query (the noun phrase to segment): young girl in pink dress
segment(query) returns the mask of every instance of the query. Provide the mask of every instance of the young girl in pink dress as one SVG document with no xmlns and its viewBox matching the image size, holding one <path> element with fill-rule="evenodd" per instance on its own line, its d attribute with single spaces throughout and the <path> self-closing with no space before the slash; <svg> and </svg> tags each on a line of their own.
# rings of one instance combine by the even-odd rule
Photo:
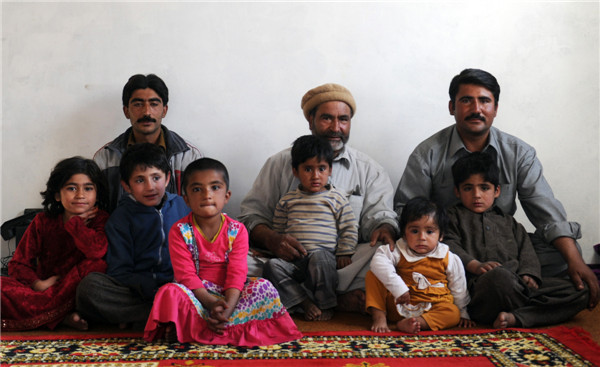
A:
<svg viewBox="0 0 600 367">
<path fill-rule="evenodd" d="M 144 338 L 149 341 L 164 338 L 168 341 L 197 342 L 208 344 L 230 344 L 240 346 L 253 346 L 275 344 L 300 338 L 301 334 L 280 301 L 277 291 L 268 280 L 260 278 L 247 278 L 248 233 L 244 225 L 220 212 L 230 197 L 228 172 L 223 164 L 210 158 L 202 158 L 191 163 L 184 172 L 182 182 L 184 198 L 193 212 L 174 224 L 169 233 L 169 249 L 176 282 L 167 284 L 160 288 L 155 297 L 153 306 L 145 329 Z"/>
<path fill-rule="evenodd" d="M 107 250 L 107 240 L 104 230 L 108 215 L 103 209 L 107 201 L 107 194 L 104 176 L 94 161 L 77 156 L 60 161 L 53 169 L 46 185 L 46 191 L 42 192 L 44 211 L 38 214 L 28 227 L 16 249 L 13 257 L 8 265 L 9 277 L 2 277 L 1 296 L 2 330 L 26 330 L 45 326 L 52 329 L 62 322 L 72 327 L 83 330 L 87 329 L 87 323 L 74 311 L 76 287 L 84 276 L 92 272 L 105 272 L 106 264 L 102 258 Z"/>
</svg>

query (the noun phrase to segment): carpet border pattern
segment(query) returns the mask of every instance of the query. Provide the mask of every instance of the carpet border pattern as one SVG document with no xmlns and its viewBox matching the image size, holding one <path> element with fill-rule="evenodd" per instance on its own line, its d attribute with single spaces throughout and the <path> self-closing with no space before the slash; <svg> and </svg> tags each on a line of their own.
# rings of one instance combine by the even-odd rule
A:
<svg viewBox="0 0 600 367">
<path fill-rule="evenodd" d="M 29 338 L 25 340 L 20 338 L 2 338 L 0 345 L 0 364 L 15 366 L 53 365 L 57 363 L 78 365 L 125 366 L 131 363 L 141 366 L 157 361 L 222 360 L 283 360 L 287 359 L 306 360 L 323 359 L 416 358 L 449 357 L 484 357 L 495 366 L 533 365 L 546 366 L 594 366 L 584 357 L 543 330 L 507 329 L 503 330 L 479 330 L 475 332 L 431 332 L 414 335 L 393 333 L 379 334 L 367 332 L 341 332 L 305 333 L 303 338 L 296 341 L 269 346 L 248 348 L 242 347 L 207 345 L 192 343 L 148 343 L 138 336 L 122 337 L 106 337 L 92 336 L 83 338 L 75 336 Z M 571 328 L 556 328 L 572 334 L 577 333 Z M 554 334 L 560 336 L 560 330 L 555 330 Z"/>
</svg>

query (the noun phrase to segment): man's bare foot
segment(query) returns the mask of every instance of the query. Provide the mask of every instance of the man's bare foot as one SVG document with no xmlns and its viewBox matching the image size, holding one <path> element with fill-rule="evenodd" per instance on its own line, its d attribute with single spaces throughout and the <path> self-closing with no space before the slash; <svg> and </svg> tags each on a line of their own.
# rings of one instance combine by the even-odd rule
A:
<svg viewBox="0 0 600 367">
<path fill-rule="evenodd" d="M 511 313 L 505 312 L 500 312 L 497 317 L 493 324 L 493 328 L 495 328 L 499 329 L 504 328 L 511 327 L 516 325 L 516 320 L 515 316 Z"/>
<path fill-rule="evenodd" d="M 399 321 L 398 321 L 396 325 L 399 330 L 407 333 L 411 333 L 415 334 L 420 332 L 421 328 L 421 325 L 418 319 L 413 317 L 414 318 L 406 318 Z"/>
<path fill-rule="evenodd" d="M 77 312 L 73 312 L 69 314 L 68 314 L 63 321 L 64 324 L 75 329 L 85 331 L 83 330 L 88 330 L 88 325 L 87 321 L 82 318 L 81 317 Z"/>
<path fill-rule="evenodd" d="M 305 320 L 310 321 L 315 321 L 319 320 L 322 315 L 322 310 L 317 307 L 311 300 L 307 298 L 301 304 L 301 306 L 304 311 L 304 316 Z"/>
<path fill-rule="evenodd" d="M 365 313 L 365 291 L 358 289 L 356 289 L 351 291 L 344 294 L 338 296 L 338 305 L 336 310 L 346 312 L 352 312 Z"/>
<path fill-rule="evenodd" d="M 383 311 L 371 307 L 370 312 L 372 316 L 373 322 L 371 326 L 371 331 L 379 333 L 389 332 L 391 331 L 387 323 L 387 319 L 386 315 Z"/>
</svg>

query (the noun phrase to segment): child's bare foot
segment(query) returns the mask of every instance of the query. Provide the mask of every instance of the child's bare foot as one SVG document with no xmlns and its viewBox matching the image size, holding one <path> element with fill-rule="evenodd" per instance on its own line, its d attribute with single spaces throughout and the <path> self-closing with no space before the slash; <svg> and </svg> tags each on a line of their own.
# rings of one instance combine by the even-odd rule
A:
<svg viewBox="0 0 600 367">
<path fill-rule="evenodd" d="M 334 313 L 333 309 L 328 309 L 324 310 L 321 310 L 321 315 L 315 320 L 320 321 L 327 321 L 333 318 L 334 314 Z"/>
<path fill-rule="evenodd" d="M 338 296 L 338 305 L 336 309 L 339 311 L 348 312 L 352 312 L 365 313 L 365 291 L 358 289 L 354 290 Z"/>
<path fill-rule="evenodd" d="M 173 343 L 178 341 L 177 336 L 176 327 L 174 323 L 170 322 L 165 324 L 165 332 L 164 336 L 167 343 Z"/>
<path fill-rule="evenodd" d="M 421 329 L 421 325 L 418 319 L 413 317 L 414 318 L 406 318 L 399 321 L 398 321 L 396 325 L 399 330 L 407 333 L 411 333 L 415 334 L 419 333 Z"/>
<path fill-rule="evenodd" d="M 386 314 L 381 310 L 370 307 L 369 309 L 372 316 L 373 322 L 371 326 L 371 331 L 379 333 L 389 332 L 391 331 L 388 326 L 387 321 Z"/>
<path fill-rule="evenodd" d="M 304 312 L 304 316 L 305 320 L 310 321 L 314 321 L 321 320 L 322 312 L 322 310 L 317 307 L 311 300 L 307 298 L 301 304 L 302 309 L 303 307 Z"/>
<path fill-rule="evenodd" d="M 308 298 L 301 303 L 301 307 L 303 308 L 305 314 L 304 315 L 305 320 L 310 321 L 325 321 L 329 320 L 333 318 L 334 312 L 333 308 L 331 309 L 322 310 L 316 305 Z"/>
<path fill-rule="evenodd" d="M 81 317 L 77 312 L 73 312 L 69 314 L 68 314 L 63 321 L 64 324 L 75 329 L 85 331 L 83 330 L 88 330 L 88 325 L 87 321 L 82 318 Z"/>
<path fill-rule="evenodd" d="M 516 320 L 515 316 L 511 313 L 505 312 L 500 312 L 497 317 L 493 324 L 493 327 L 499 329 L 504 328 L 511 327 L 516 325 Z"/>
</svg>

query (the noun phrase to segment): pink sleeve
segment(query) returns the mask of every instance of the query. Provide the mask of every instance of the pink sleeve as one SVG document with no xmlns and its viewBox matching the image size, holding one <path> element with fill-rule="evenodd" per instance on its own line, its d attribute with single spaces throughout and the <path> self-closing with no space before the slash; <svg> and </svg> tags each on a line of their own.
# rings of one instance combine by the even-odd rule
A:
<svg viewBox="0 0 600 367">
<path fill-rule="evenodd" d="M 169 251 L 173 268 L 175 280 L 183 285 L 192 291 L 200 288 L 204 288 L 200 279 L 197 274 L 195 264 L 191 252 L 189 251 L 179 227 L 180 223 L 184 223 L 183 220 L 174 224 L 169 231 Z"/>
<path fill-rule="evenodd" d="M 229 254 L 229 262 L 227 268 L 227 274 L 225 282 L 224 289 L 233 288 L 237 289 L 241 291 L 246 281 L 248 271 L 247 258 L 249 247 L 249 241 L 247 229 L 243 224 L 239 223 L 240 228 L 232 246 L 232 250 Z"/>
</svg>

